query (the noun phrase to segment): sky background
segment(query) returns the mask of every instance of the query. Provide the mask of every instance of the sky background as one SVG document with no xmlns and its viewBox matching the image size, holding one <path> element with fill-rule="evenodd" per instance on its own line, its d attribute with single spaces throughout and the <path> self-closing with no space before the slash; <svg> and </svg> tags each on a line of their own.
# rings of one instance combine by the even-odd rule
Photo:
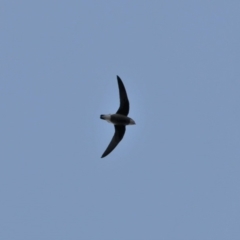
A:
<svg viewBox="0 0 240 240">
<path fill-rule="evenodd" d="M 2 0 L 0 4 L 0 145 L 0 240 L 74 240 L 78 239 L 89 240 L 205 240 L 240 239 L 240 34 L 240 1 L 203 0 L 195 1 L 145 1 L 141 0 L 129 1 L 83 1 L 79 0 L 59 1 L 44 0 L 38 1 L 24 1 Z M 119 106 L 118 89 L 116 75 L 122 77 L 130 102 L 130 117 L 136 121 L 136 126 L 128 126 L 124 139 L 107 158 L 100 158 L 113 136 L 114 130 L 113 126 L 99 118 L 100 114 L 115 113 Z"/>
</svg>

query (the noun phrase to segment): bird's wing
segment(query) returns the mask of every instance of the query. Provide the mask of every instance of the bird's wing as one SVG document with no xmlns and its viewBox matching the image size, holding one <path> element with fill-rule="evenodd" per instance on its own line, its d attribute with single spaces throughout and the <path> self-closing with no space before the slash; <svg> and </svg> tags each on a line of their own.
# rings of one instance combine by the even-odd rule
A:
<svg viewBox="0 0 240 240">
<path fill-rule="evenodd" d="M 120 102 L 120 106 L 117 112 L 115 113 L 120 114 L 127 116 L 129 112 L 129 102 L 125 88 L 123 83 L 119 76 L 117 76 L 119 90 Z"/>
<path fill-rule="evenodd" d="M 101 157 L 102 158 L 106 156 L 111 152 L 114 150 L 114 149 L 122 139 L 125 133 L 125 126 L 123 125 L 114 125 L 115 129 L 115 133 L 110 143 L 105 151 Z"/>
</svg>

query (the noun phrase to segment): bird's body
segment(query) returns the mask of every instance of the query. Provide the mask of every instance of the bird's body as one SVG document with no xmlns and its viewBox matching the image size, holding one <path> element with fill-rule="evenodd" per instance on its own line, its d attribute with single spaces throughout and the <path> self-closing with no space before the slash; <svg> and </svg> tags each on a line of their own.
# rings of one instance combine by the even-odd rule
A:
<svg viewBox="0 0 240 240">
<path fill-rule="evenodd" d="M 101 115 L 100 118 L 109 122 L 110 123 L 114 124 L 115 125 L 132 125 L 136 123 L 130 118 L 126 116 L 119 114 L 110 114 L 108 115 Z"/>
<path fill-rule="evenodd" d="M 129 112 L 129 103 L 126 91 L 122 81 L 118 75 L 117 77 L 119 89 L 120 101 L 120 106 L 117 112 L 114 114 L 100 115 L 100 118 L 109 122 L 110 123 L 114 124 L 115 129 L 115 133 L 110 143 L 105 151 L 102 156 L 102 158 L 108 155 L 118 144 L 122 139 L 125 133 L 125 126 L 128 125 L 134 125 L 135 121 L 127 116 Z"/>
</svg>

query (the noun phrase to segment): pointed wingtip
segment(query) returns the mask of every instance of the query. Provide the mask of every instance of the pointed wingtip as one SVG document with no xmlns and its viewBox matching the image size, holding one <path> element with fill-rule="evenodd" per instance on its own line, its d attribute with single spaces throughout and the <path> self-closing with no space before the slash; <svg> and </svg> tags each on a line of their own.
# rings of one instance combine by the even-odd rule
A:
<svg viewBox="0 0 240 240">
<path fill-rule="evenodd" d="M 121 79 L 117 74 L 117 80 L 120 81 L 121 81 Z"/>
<path fill-rule="evenodd" d="M 121 86 L 123 85 L 123 82 L 121 78 L 117 75 L 117 79 L 119 87 L 123 88 L 125 86 Z"/>
</svg>

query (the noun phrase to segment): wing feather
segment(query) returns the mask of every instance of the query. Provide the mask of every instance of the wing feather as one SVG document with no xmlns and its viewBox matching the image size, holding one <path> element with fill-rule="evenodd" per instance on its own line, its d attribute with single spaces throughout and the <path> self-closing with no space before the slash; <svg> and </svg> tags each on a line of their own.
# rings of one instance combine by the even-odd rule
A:
<svg viewBox="0 0 240 240">
<path fill-rule="evenodd" d="M 126 130 L 125 126 L 121 125 L 114 125 L 115 129 L 115 132 L 113 137 L 107 148 L 101 157 L 102 158 L 106 156 L 114 150 L 114 149 L 119 143 L 122 139 L 125 133 L 125 128 Z"/>
<path fill-rule="evenodd" d="M 115 113 L 120 114 L 127 116 L 129 112 L 129 101 L 127 95 L 126 90 L 122 81 L 120 77 L 118 75 L 117 77 L 119 90 L 120 102 L 120 106 L 117 112 Z"/>
</svg>

